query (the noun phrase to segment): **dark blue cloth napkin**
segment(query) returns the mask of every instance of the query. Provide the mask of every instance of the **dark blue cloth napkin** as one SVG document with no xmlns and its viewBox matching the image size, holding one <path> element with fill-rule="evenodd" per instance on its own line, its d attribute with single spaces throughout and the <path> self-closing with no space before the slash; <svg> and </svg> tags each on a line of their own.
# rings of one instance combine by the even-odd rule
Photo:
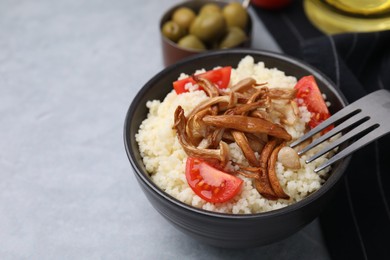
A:
<svg viewBox="0 0 390 260">
<path fill-rule="evenodd" d="M 332 258 L 336 259 L 390 259 L 390 134 L 368 145 L 353 154 L 352 159 L 336 197 L 320 216 L 320 221 L 326 243 Z M 329 36 L 322 33 L 313 26 L 304 14 L 302 1 L 296 0 L 290 7 L 277 11 L 268 11 L 255 8 L 256 13 L 285 53 L 306 61 L 328 76 L 350 102 L 378 89 L 390 89 L 390 31 L 366 33 L 348 33 Z"/>
</svg>

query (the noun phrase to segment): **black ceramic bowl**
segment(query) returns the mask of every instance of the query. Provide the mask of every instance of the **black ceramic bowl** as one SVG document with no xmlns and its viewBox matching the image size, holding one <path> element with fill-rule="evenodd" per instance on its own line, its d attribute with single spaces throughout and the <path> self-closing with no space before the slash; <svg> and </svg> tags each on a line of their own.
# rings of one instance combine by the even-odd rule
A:
<svg viewBox="0 0 390 260">
<path fill-rule="evenodd" d="M 131 104 L 127 113 L 124 128 L 124 139 L 126 151 L 137 180 L 148 199 L 158 212 L 178 229 L 191 236 L 203 242 L 217 247 L 236 248 L 256 247 L 278 241 L 298 231 L 318 216 L 333 196 L 350 159 L 345 159 L 340 161 L 332 167 L 331 174 L 329 178 L 320 189 L 301 201 L 281 209 L 257 214 L 239 215 L 215 213 L 192 207 L 181 202 L 162 191 L 152 182 L 143 164 L 135 137 L 141 123 L 147 116 L 146 101 L 157 99 L 162 100 L 171 89 L 172 84 L 182 72 L 189 74 L 200 68 L 211 69 L 217 66 L 229 65 L 236 67 L 239 61 L 248 54 L 254 57 L 255 61 L 263 61 L 267 67 L 276 67 L 290 75 L 298 78 L 310 74 L 314 75 L 322 92 L 326 94 L 327 98 L 331 103 L 330 111 L 333 113 L 345 106 L 345 100 L 335 89 L 332 82 L 317 70 L 293 58 L 274 53 L 245 49 L 230 50 L 211 52 L 194 56 L 168 67 L 159 73 L 143 86 Z"/>
</svg>

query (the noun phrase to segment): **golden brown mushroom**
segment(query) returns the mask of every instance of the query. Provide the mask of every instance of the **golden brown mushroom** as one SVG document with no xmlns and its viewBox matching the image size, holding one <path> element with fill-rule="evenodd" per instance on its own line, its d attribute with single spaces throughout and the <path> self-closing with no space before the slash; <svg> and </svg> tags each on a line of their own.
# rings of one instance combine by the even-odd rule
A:
<svg viewBox="0 0 390 260">
<path fill-rule="evenodd" d="M 285 143 L 283 142 L 273 150 L 269 159 L 268 166 L 268 177 L 273 190 L 279 199 L 280 198 L 285 199 L 289 199 L 290 197 L 286 194 L 281 186 L 277 176 L 275 168 L 278 154 L 281 148 L 285 146 Z"/>
<path fill-rule="evenodd" d="M 180 106 L 175 110 L 174 127 L 177 132 L 178 139 L 188 156 L 200 158 L 207 160 L 218 160 L 221 166 L 225 166 L 229 160 L 229 147 L 227 143 L 234 142 L 239 146 L 247 161 L 245 165 L 231 162 L 233 168 L 226 167 L 226 171 L 235 174 L 240 174 L 253 179 L 255 187 L 263 197 L 273 200 L 280 199 L 288 199 L 289 197 L 283 190 L 277 177 L 275 167 L 278 153 L 285 143 L 278 145 L 281 140 L 290 141 L 292 137 L 282 126 L 273 122 L 271 113 L 281 115 L 281 122 L 289 123 L 297 113 L 294 104 L 295 91 L 284 89 L 269 89 L 265 87 L 258 88 L 264 84 L 257 84 L 253 77 L 242 80 L 230 88 L 230 92 L 221 90 L 208 80 L 197 76 L 192 76 L 201 88 L 205 90 L 209 98 L 201 103 L 191 111 L 186 118 L 184 111 Z"/>
<path fill-rule="evenodd" d="M 189 142 L 188 137 L 185 130 L 186 128 L 186 119 L 184 115 L 184 111 L 179 105 L 175 111 L 174 122 L 174 129 L 176 129 L 179 142 L 188 156 L 200 158 L 211 159 L 216 159 L 220 161 L 222 165 L 225 165 L 229 159 L 229 147 L 225 142 L 221 141 L 220 144 L 219 149 L 201 149 L 196 147 Z"/>
<path fill-rule="evenodd" d="M 215 97 L 219 96 L 219 88 L 212 83 L 212 82 L 205 78 L 200 77 L 196 75 L 193 75 L 192 77 L 195 82 L 204 90 L 209 97 Z"/>
<path fill-rule="evenodd" d="M 239 115 L 220 115 L 216 116 L 205 116 L 202 120 L 207 124 L 217 127 L 221 127 L 228 128 L 250 133 L 265 133 L 272 136 L 280 138 L 284 140 L 289 141 L 292 139 L 291 135 L 281 126 L 270 122 L 264 119 L 245 116 Z"/>
<path fill-rule="evenodd" d="M 258 173 L 258 178 L 254 180 L 255 187 L 260 194 L 265 198 L 274 200 L 278 198 L 277 194 L 274 191 L 270 183 L 267 171 L 268 169 L 268 162 L 273 150 L 275 147 L 277 143 L 276 139 L 272 139 L 265 145 L 261 153 L 260 158 L 260 169 L 261 169 Z"/>
<path fill-rule="evenodd" d="M 260 164 L 246 137 L 244 133 L 239 131 L 231 131 L 232 134 L 237 144 L 241 149 L 245 157 L 248 161 L 250 165 L 258 167 Z"/>
</svg>

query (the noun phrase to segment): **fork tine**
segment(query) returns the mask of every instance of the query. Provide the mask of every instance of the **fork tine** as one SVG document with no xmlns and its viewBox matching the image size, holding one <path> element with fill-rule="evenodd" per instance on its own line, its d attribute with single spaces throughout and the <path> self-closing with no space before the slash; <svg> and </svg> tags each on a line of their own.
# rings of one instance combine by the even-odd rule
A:
<svg viewBox="0 0 390 260">
<path fill-rule="evenodd" d="M 351 154 L 358 149 L 372 142 L 380 137 L 385 133 L 378 128 L 377 128 L 372 131 L 366 134 L 366 135 L 359 139 L 355 142 L 338 153 L 321 165 L 314 170 L 317 173 L 327 167 L 341 159 Z"/>
<path fill-rule="evenodd" d="M 347 118 L 354 115 L 360 111 L 358 108 L 352 107 L 353 102 L 351 105 L 345 107 L 341 110 L 337 112 L 330 117 L 326 120 L 302 136 L 297 140 L 291 143 L 290 146 L 292 148 L 300 144 L 310 138 L 314 135 L 320 132 L 328 127 L 333 124 L 345 118 Z"/>
<path fill-rule="evenodd" d="M 362 124 L 357 128 L 355 128 L 350 131 L 320 151 L 310 158 L 306 160 L 306 163 L 309 163 L 323 155 L 331 150 L 332 150 L 337 147 L 344 142 L 349 140 L 357 135 L 366 131 L 373 127 L 376 123 L 372 120 L 368 120 Z"/>
<path fill-rule="evenodd" d="M 343 149 L 323 164 L 313 171 L 318 172 L 339 160 L 349 155 L 362 147 L 386 134 L 390 133 L 390 123 L 388 120 L 388 115 L 390 112 L 390 91 L 383 89 L 371 93 L 360 99 L 352 103 L 336 113 L 332 116 L 294 142 L 290 144 L 290 147 L 294 147 L 333 124 L 337 125 L 332 130 L 317 139 L 299 152 L 300 155 L 305 152 L 313 148 L 327 139 L 344 130 L 349 130 L 338 139 L 331 143 L 306 161 L 306 163 L 309 163 L 342 144 L 351 139 L 355 139 L 354 143 Z M 365 113 L 359 113 L 363 111 Z"/>
<path fill-rule="evenodd" d="M 367 116 L 361 113 L 356 114 L 345 121 L 331 130 L 325 134 L 316 139 L 311 143 L 298 152 L 298 156 L 308 151 L 314 147 L 328 139 L 344 130 L 345 129 L 356 124 L 361 123 L 364 119 L 368 119 Z"/>
</svg>

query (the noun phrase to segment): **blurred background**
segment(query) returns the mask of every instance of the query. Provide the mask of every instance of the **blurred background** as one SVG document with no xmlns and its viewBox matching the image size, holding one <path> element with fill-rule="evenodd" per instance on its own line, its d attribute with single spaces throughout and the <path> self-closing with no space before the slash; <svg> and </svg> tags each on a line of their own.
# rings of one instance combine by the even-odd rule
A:
<svg viewBox="0 0 390 260">
<path fill-rule="evenodd" d="M 318 220 L 292 236 L 280 242 L 260 248 L 234 251 L 210 247 L 193 240 L 176 230 L 161 217 L 148 203 L 136 182 L 125 152 L 122 137 L 124 118 L 131 101 L 144 84 L 164 67 L 159 23 L 163 13 L 180 1 L 83 0 L 51 1 L 47 0 L 1 0 L 0 5 L 0 229 L 0 259 L 230 259 L 331 259 Z M 252 48 L 281 52 L 289 51 L 302 37 L 301 33 L 288 44 L 279 40 L 297 29 L 272 31 L 274 21 L 287 22 L 294 8 L 300 8 L 295 17 L 314 20 L 306 15 L 302 18 L 303 4 L 314 5 L 314 0 L 307 1 L 291 0 L 275 9 L 251 4 L 247 9 L 253 19 L 253 31 Z M 317 33 L 324 31 L 319 24 L 308 29 Z"/>
</svg>

